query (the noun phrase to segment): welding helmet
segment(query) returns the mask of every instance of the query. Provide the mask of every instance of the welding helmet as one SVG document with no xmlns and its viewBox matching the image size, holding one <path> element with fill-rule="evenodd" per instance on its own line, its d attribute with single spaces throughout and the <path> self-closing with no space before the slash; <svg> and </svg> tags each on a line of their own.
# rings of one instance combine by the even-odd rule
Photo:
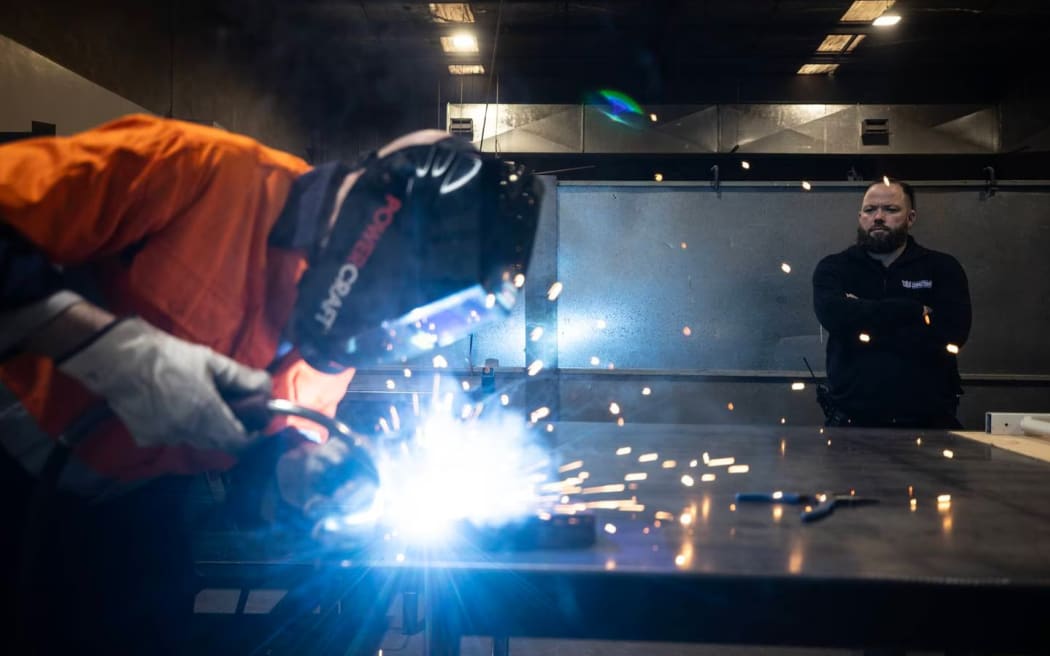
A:
<svg viewBox="0 0 1050 656">
<path fill-rule="evenodd" d="M 369 161 L 344 200 L 327 238 L 316 246 L 300 283 L 294 314 L 294 341 L 305 360 L 317 370 L 332 373 L 351 367 L 404 362 L 433 348 L 450 344 L 489 323 L 506 317 L 520 295 L 536 232 L 542 190 L 539 181 L 522 166 L 477 152 L 467 141 L 449 137 L 432 144 L 409 146 Z"/>
</svg>

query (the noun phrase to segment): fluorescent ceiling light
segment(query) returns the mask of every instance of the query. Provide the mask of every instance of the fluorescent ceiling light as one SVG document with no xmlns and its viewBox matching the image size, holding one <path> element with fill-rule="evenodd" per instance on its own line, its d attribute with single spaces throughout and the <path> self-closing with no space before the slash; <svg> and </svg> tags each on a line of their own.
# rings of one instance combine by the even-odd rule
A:
<svg viewBox="0 0 1050 656">
<path fill-rule="evenodd" d="M 448 66 L 449 73 L 455 75 L 480 75 L 485 73 L 484 69 L 482 65 L 469 65 L 453 64 Z"/>
<path fill-rule="evenodd" d="M 441 36 L 440 40 L 443 50 L 447 53 L 479 53 L 478 41 L 474 35 L 467 33 L 458 33 L 451 36 Z"/>
<path fill-rule="evenodd" d="M 875 19 L 872 24 L 879 27 L 892 26 L 898 24 L 901 20 L 901 16 L 894 14 L 885 14 Z"/>
<path fill-rule="evenodd" d="M 865 37 L 865 35 L 843 34 L 827 35 L 824 40 L 817 49 L 817 52 L 826 53 L 833 53 L 852 52 Z"/>
<path fill-rule="evenodd" d="M 837 69 L 838 64 L 804 64 L 797 72 L 798 75 L 808 75 L 825 74 L 833 72 Z"/>
<path fill-rule="evenodd" d="M 428 3 L 432 21 L 442 23 L 475 23 L 475 18 L 469 3 Z"/>
<path fill-rule="evenodd" d="M 841 22 L 864 22 L 869 23 L 885 13 L 888 9 L 894 5 L 895 0 L 855 0 L 840 19 Z"/>
</svg>

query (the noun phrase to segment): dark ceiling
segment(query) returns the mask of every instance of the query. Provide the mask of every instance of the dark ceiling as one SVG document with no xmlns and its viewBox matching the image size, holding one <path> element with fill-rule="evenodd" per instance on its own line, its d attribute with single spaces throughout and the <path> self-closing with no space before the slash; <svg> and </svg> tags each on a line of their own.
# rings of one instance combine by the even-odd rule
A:
<svg viewBox="0 0 1050 656">
<path fill-rule="evenodd" d="M 863 93 L 893 101 L 910 94 L 921 100 L 924 94 L 994 95 L 1010 81 L 1041 69 L 1048 60 L 1042 39 L 1050 30 L 1050 2 L 1039 0 L 900 0 L 893 8 L 904 20 L 890 29 L 839 23 L 851 0 L 737 0 L 565 2 L 515 1 L 471 3 L 481 52 L 475 55 L 445 55 L 438 40 L 462 26 L 434 23 L 424 2 L 277 1 L 224 0 L 213 15 L 229 27 L 252 35 L 297 61 L 307 57 L 323 80 L 398 77 L 398 86 L 434 88 L 434 79 L 448 81 L 447 63 L 479 63 L 492 71 L 492 51 L 502 99 L 514 102 L 577 102 L 588 89 L 613 87 L 651 104 L 732 99 L 775 101 L 820 89 L 856 96 Z M 867 37 L 851 54 L 815 54 L 815 50 L 827 34 L 858 33 Z M 805 63 L 839 63 L 834 77 L 803 78 L 794 74 Z M 495 82 L 464 81 L 465 96 L 487 89 L 494 100 Z"/>
<path fill-rule="evenodd" d="M 596 89 L 619 89 L 646 105 L 727 102 L 995 103 L 1020 89 L 1045 96 L 1045 35 L 1050 33 L 1050 3 L 1045 0 L 899 0 L 893 8 L 904 20 L 891 29 L 839 23 L 851 0 L 535 1 L 471 2 L 480 53 L 448 56 L 439 41 L 464 26 L 434 22 L 426 2 L 361 0 L 168 0 L 148 4 L 133 0 L 39 0 L 5 5 L 0 16 L 0 31 L 108 88 L 160 112 L 179 94 L 177 78 L 220 64 L 285 99 L 308 124 L 341 128 L 366 121 L 401 125 L 440 124 L 441 107 L 448 102 L 578 103 Z M 865 34 L 865 40 L 850 54 L 815 54 L 826 34 Z M 483 64 L 485 76 L 451 76 L 446 67 L 451 63 Z M 834 76 L 795 74 L 805 63 L 839 64 Z M 155 78 L 147 91 L 129 80 Z"/>
</svg>

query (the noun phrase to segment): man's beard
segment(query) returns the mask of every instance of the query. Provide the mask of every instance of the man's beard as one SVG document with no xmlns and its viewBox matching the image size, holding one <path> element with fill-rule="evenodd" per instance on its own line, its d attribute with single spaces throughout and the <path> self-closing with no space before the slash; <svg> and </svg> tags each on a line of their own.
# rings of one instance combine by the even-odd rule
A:
<svg viewBox="0 0 1050 656">
<path fill-rule="evenodd" d="M 880 226 L 886 230 L 873 235 L 859 226 L 857 230 L 857 243 L 862 249 L 875 254 L 885 254 L 893 252 L 906 243 L 908 232 L 907 224 L 895 229 L 888 226 Z"/>
</svg>

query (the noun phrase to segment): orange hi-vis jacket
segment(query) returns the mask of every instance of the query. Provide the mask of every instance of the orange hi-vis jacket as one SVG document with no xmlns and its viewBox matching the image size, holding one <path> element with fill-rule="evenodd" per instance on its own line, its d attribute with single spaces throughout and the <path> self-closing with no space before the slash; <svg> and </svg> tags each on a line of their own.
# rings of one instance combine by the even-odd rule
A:
<svg viewBox="0 0 1050 656">
<path fill-rule="evenodd" d="M 293 181 L 311 168 L 302 159 L 264 146 L 244 136 L 183 122 L 135 114 L 68 138 L 36 138 L 0 146 L 0 221 L 6 222 L 60 266 L 87 266 L 108 310 L 118 315 L 137 315 L 178 338 L 207 346 L 251 367 L 264 368 L 272 363 L 296 299 L 296 286 L 306 266 L 305 252 L 268 246 L 268 236 L 288 198 Z M 75 458 L 105 479 L 128 483 L 167 474 L 186 474 L 227 469 L 235 463 L 233 455 L 181 446 L 139 448 L 116 419 L 96 431 L 76 452 Z M 48 358 L 22 354 L 0 362 L 0 382 L 17 396 L 46 436 L 53 440 L 69 423 L 99 401 L 72 379 L 60 373 Z M 353 370 L 334 376 L 319 373 L 294 358 L 274 375 L 274 395 L 332 415 L 353 375 Z"/>
</svg>

